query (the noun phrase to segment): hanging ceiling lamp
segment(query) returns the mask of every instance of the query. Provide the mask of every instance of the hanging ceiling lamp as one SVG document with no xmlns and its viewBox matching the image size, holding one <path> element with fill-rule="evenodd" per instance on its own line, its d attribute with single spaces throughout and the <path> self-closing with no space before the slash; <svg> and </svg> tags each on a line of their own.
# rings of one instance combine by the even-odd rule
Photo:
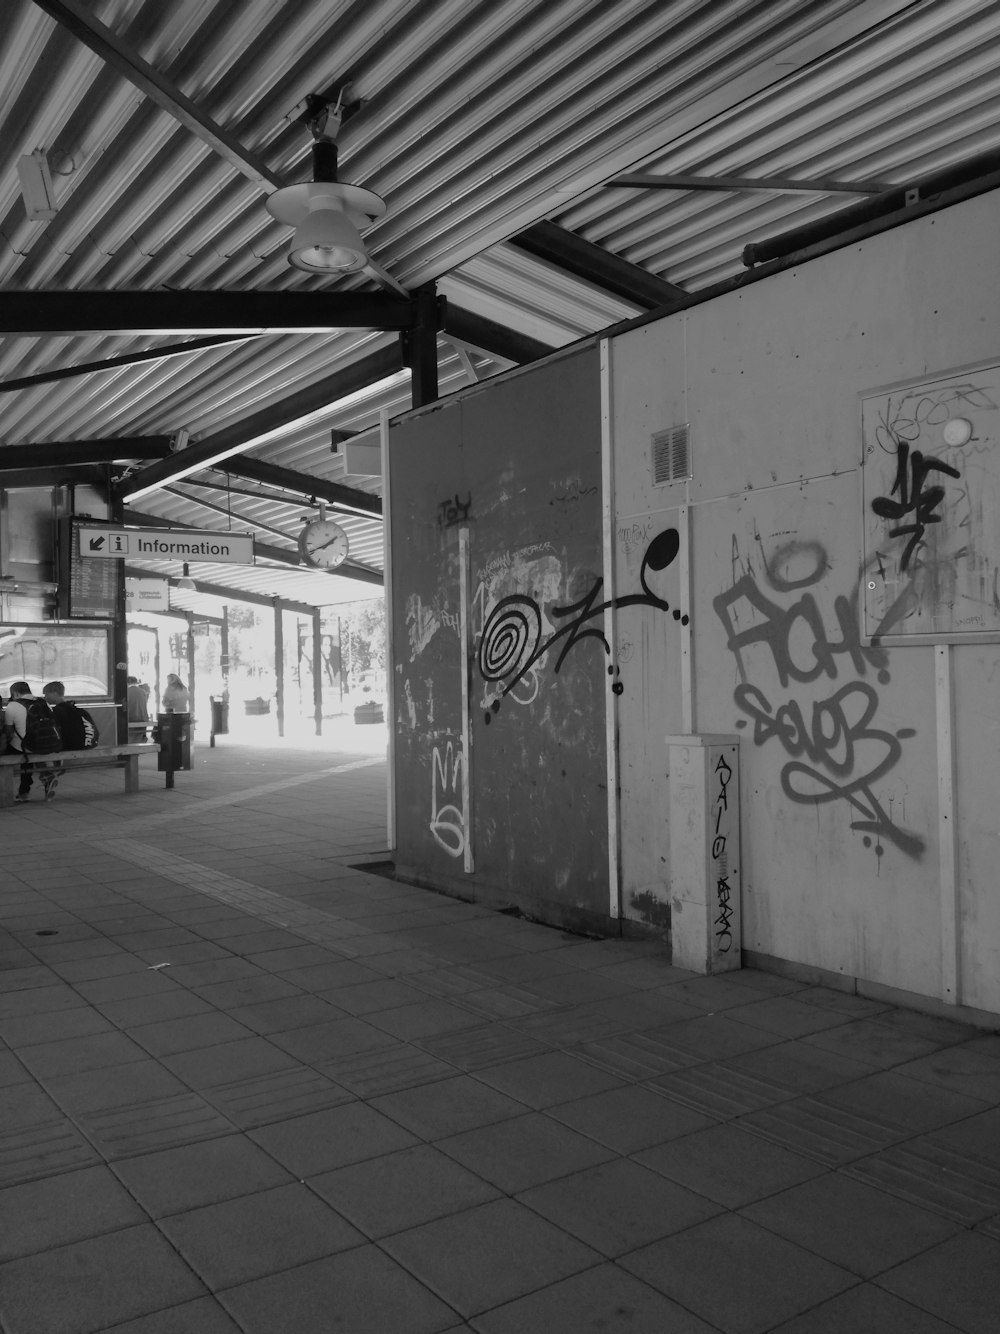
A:
<svg viewBox="0 0 1000 1334">
<path fill-rule="evenodd" d="M 368 255 L 360 233 L 386 212 L 386 203 L 371 191 L 337 181 L 337 136 L 342 118 L 339 100 L 336 107 L 326 106 L 309 122 L 313 135 L 313 181 L 276 190 L 266 201 L 267 210 L 279 221 L 296 227 L 288 257 L 290 265 L 309 273 L 340 273 L 361 270 L 368 262 Z"/>
<path fill-rule="evenodd" d="M 189 567 L 187 561 L 183 565 L 183 574 L 176 582 L 176 588 L 180 590 L 189 591 L 197 591 L 195 582 L 189 573 Z"/>
</svg>

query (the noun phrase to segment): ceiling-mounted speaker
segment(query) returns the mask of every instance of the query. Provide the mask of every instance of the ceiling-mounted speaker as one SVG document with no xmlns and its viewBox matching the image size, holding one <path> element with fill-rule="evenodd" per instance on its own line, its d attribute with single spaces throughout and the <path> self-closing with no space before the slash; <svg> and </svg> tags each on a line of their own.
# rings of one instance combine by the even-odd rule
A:
<svg viewBox="0 0 1000 1334">
<path fill-rule="evenodd" d="M 39 149 L 30 154 L 21 156 L 18 161 L 17 168 L 22 194 L 28 219 L 33 221 L 40 220 L 50 220 L 56 216 L 57 208 L 51 175 L 46 154 Z"/>
</svg>

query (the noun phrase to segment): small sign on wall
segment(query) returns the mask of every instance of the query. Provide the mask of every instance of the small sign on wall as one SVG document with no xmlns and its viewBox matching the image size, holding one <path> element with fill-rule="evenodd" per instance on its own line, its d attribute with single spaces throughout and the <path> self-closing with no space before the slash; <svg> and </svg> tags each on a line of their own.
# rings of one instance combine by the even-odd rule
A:
<svg viewBox="0 0 1000 1334">
<path fill-rule="evenodd" d="M 137 614 L 143 612 L 156 612 L 170 610 L 169 595 L 169 581 L 165 578 L 139 578 L 127 577 L 125 582 L 126 588 L 126 614 Z"/>
</svg>

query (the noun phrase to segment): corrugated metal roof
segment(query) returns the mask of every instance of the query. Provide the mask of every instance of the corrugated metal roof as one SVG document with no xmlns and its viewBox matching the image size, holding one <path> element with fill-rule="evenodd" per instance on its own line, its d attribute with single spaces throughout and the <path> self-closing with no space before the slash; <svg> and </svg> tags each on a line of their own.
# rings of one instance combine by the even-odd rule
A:
<svg viewBox="0 0 1000 1334">
<path fill-rule="evenodd" d="M 604 184 L 623 171 L 901 182 L 1000 146 L 1000 7 L 992 0 L 402 0 L 67 0 L 66 5 L 95 18 L 260 160 L 266 179 L 254 183 L 30 0 L 7 0 L 0 15 L 0 289 L 370 289 L 366 274 L 329 281 L 291 270 L 285 260 L 288 232 L 262 206 L 273 181 L 308 180 L 310 135 L 292 115 L 301 100 L 349 78 L 360 107 L 339 136 L 341 177 L 382 194 L 389 210 L 366 237 L 377 264 L 408 289 L 432 279 L 455 305 L 555 348 L 639 312 L 589 277 L 534 258 L 507 240 L 545 217 L 627 262 L 691 292 L 742 271 L 743 245 L 846 206 L 852 196 L 627 190 Z M 324 335 L 274 335 L 1 394 L 3 444 L 177 432 L 202 439 L 293 397 L 396 339 L 394 334 L 352 329 Z M 343 456 L 330 453 L 329 430 L 363 431 L 411 405 L 405 373 L 252 440 L 251 455 L 327 480 L 345 480 Z M 0 337 L 0 381 L 161 345 L 163 337 Z M 275 500 L 228 495 L 234 522 L 259 523 L 261 539 L 291 551 L 304 510 Z M 52 169 L 59 212 L 48 222 L 27 219 L 16 170 L 20 156 L 43 151 Z M 210 526 L 215 494 L 181 482 L 144 499 L 142 509 L 181 522 Z M 439 339 L 442 394 L 511 365 L 503 356 L 472 353 Z M 379 523 L 351 518 L 351 539 L 365 564 L 381 565 Z M 331 576 L 260 568 L 261 588 L 301 579 L 329 591 Z M 376 492 L 378 479 L 346 478 L 353 485 Z M 192 479 L 225 483 L 221 472 Z"/>
</svg>

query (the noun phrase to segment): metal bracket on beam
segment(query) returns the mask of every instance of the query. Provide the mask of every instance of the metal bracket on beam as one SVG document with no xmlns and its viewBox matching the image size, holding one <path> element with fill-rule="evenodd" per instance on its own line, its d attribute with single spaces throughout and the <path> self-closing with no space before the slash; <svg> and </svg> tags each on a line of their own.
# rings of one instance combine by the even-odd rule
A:
<svg viewBox="0 0 1000 1334">
<path fill-rule="evenodd" d="M 305 125 L 315 134 L 314 126 L 321 121 L 328 108 L 335 105 L 339 110 L 340 124 L 346 123 L 363 108 L 364 102 L 353 95 L 353 80 L 349 77 L 332 83 L 323 93 L 306 95 L 285 117 L 286 121 Z"/>
</svg>

